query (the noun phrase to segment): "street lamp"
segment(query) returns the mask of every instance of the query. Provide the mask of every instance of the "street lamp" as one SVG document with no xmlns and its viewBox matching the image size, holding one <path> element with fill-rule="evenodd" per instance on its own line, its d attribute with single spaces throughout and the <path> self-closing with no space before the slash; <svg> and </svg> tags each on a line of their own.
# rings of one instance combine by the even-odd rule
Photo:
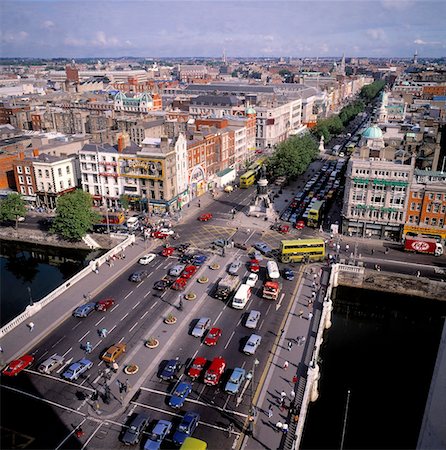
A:
<svg viewBox="0 0 446 450">
<path fill-rule="evenodd" d="M 31 290 L 31 288 L 29 285 L 27 288 L 29 296 L 29 305 L 32 306 L 33 306 L 34 302 L 33 301 Z"/>
<path fill-rule="evenodd" d="M 253 405 L 254 387 L 254 381 L 255 367 L 260 363 L 258 359 L 255 359 L 253 362 L 252 370 L 248 373 L 247 377 L 250 381 L 250 408 L 249 415 L 251 416 L 255 416 L 255 406 Z M 254 420 L 250 418 L 249 419 L 251 423 Z"/>
</svg>

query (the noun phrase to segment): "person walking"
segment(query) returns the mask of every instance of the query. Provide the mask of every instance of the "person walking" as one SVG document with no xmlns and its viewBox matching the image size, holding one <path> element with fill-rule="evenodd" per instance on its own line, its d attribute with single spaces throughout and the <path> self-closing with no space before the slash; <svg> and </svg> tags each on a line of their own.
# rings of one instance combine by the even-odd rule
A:
<svg viewBox="0 0 446 450">
<path fill-rule="evenodd" d="M 283 423 L 279 421 L 278 421 L 275 426 L 277 431 L 282 431 L 283 425 Z"/>
<path fill-rule="evenodd" d="M 283 390 L 282 391 L 280 395 L 281 395 L 281 401 L 285 399 L 287 396 L 286 392 Z"/>
<path fill-rule="evenodd" d="M 92 349 L 92 346 L 90 342 L 88 340 L 86 343 L 85 349 L 86 353 L 89 353 L 87 354 L 91 353 Z"/>
<path fill-rule="evenodd" d="M 286 359 L 283 364 L 283 369 L 286 370 L 288 369 L 289 363 Z"/>
<path fill-rule="evenodd" d="M 288 342 L 288 351 L 292 351 L 291 350 L 293 346 L 293 344 L 291 340 L 289 341 Z"/>
<path fill-rule="evenodd" d="M 234 426 L 232 422 L 230 422 L 227 428 L 228 436 L 229 437 L 231 437 L 231 433 L 232 434 L 234 430 Z"/>
<path fill-rule="evenodd" d="M 272 418 L 273 414 L 273 407 L 270 403 L 268 410 L 267 411 L 268 418 Z"/>
<path fill-rule="evenodd" d="M 296 395 L 294 390 L 292 389 L 290 393 L 290 398 L 292 402 L 295 398 L 295 394 Z"/>
<path fill-rule="evenodd" d="M 297 383 L 298 379 L 297 375 L 294 375 L 292 379 L 292 383 L 295 384 Z"/>
<path fill-rule="evenodd" d="M 107 336 L 108 332 L 106 328 L 102 328 L 100 331 L 100 336 L 101 338 L 105 338 Z"/>
<path fill-rule="evenodd" d="M 298 316 L 299 317 L 303 317 L 304 312 L 303 312 L 302 308 L 300 311 L 299 309 Z"/>
<path fill-rule="evenodd" d="M 309 312 L 308 317 L 308 319 L 310 322 L 313 316 L 313 313 L 311 312 Z"/>
<path fill-rule="evenodd" d="M 36 325 L 32 322 L 29 322 L 28 326 L 30 331 L 31 332 L 32 332 L 35 326 Z"/>
<path fill-rule="evenodd" d="M 3 353 L 3 349 L 0 345 L 0 353 Z"/>
<path fill-rule="evenodd" d="M 349 244 L 347 244 L 346 243 L 345 248 L 346 253 L 348 253 L 349 249 Z"/>
<path fill-rule="evenodd" d="M 286 423 L 285 422 L 282 426 L 282 431 L 285 435 L 288 431 L 288 424 Z"/>
</svg>

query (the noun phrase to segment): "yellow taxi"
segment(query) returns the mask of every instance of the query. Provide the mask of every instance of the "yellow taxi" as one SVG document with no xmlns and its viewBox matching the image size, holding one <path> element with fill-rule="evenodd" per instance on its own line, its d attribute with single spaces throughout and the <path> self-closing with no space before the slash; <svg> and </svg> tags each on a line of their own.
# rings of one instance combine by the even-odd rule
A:
<svg viewBox="0 0 446 450">
<path fill-rule="evenodd" d="M 122 343 L 120 343 L 112 346 L 107 350 L 105 352 L 102 356 L 101 358 L 106 362 L 110 363 L 114 363 L 126 350 L 126 344 Z"/>
</svg>

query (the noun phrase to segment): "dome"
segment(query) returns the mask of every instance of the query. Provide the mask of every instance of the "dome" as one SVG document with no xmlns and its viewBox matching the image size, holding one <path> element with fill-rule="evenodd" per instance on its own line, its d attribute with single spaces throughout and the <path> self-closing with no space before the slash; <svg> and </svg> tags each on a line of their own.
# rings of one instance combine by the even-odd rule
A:
<svg viewBox="0 0 446 450">
<path fill-rule="evenodd" d="M 378 126 L 374 125 L 366 129 L 362 135 L 364 138 L 369 139 L 381 139 L 383 136 L 382 131 Z"/>
<path fill-rule="evenodd" d="M 245 112 L 247 116 L 248 115 L 252 115 L 256 114 L 256 112 L 252 107 L 248 107 Z"/>
</svg>

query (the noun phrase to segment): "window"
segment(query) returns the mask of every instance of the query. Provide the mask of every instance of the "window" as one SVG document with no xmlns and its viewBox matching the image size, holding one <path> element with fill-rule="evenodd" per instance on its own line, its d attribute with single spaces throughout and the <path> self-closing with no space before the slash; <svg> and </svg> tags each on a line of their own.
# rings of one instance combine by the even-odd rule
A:
<svg viewBox="0 0 446 450">
<path fill-rule="evenodd" d="M 19 183 L 22 184 L 24 184 L 24 177 L 21 175 L 19 175 L 18 180 L 19 178 Z"/>
<path fill-rule="evenodd" d="M 33 187 L 31 186 L 29 186 L 28 189 L 29 195 L 34 195 Z"/>
<path fill-rule="evenodd" d="M 64 187 L 63 181 L 61 179 L 60 184 L 60 189 L 63 189 Z"/>
<path fill-rule="evenodd" d="M 49 176 L 49 170 L 47 169 L 45 169 L 45 177 L 49 178 L 50 174 Z"/>
<path fill-rule="evenodd" d="M 62 169 L 60 168 L 58 168 L 58 174 L 61 178 L 62 174 Z"/>
<path fill-rule="evenodd" d="M 428 212 L 431 212 L 432 210 L 432 205 L 433 204 L 429 203 L 426 208 L 427 213 Z"/>
<path fill-rule="evenodd" d="M 66 173 L 69 174 L 70 174 L 70 166 L 66 166 Z"/>
<path fill-rule="evenodd" d="M 40 169 L 38 169 L 38 176 L 41 177 L 42 177 L 42 170 Z"/>
<path fill-rule="evenodd" d="M 437 224 L 437 220 L 436 218 L 432 218 L 431 223 L 432 226 L 436 226 Z"/>
<path fill-rule="evenodd" d="M 68 187 L 71 187 L 72 183 L 72 181 L 69 177 L 68 181 L 67 185 L 68 183 Z"/>
<path fill-rule="evenodd" d="M 25 172 L 26 174 L 30 174 L 31 172 L 30 171 L 30 167 L 29 166 L 25 166 Z"/>
<path fill-rule="evenodd" d="M 32 185 L 32 180 L 30 176 L 27 176 L 26 179 L 28 185 Z"/>
<path fill-rule="evenodd" d="M 25 186 L 20 186 L 20 189 L 22 194 L 26 194 L 26 190 Z"/>
<path fill-rule="evenodd" d="M 439 219 L 439 225 L 438 223 L 439 227 L 443 227 L 444 225 L 444 219 Z"/>
<path fill-rule="evenodd" d="M 415 210 L 415 202 L 412 202 L 410 208 L 410 210 Z"/>
<path fill-rule="evenodd" d="M 22 166 L 17 166 L 17 173 L 22 174 L 20 173 L 24 173 L 23 172 Z"/>
<path fill-rule="evenodd" d="M 440 204 L 437 203 L 433 205 L 433 211 L 434 213 L 438 213 L 440 208 Z"/>
<path fill-rule="evenodd" d="M 436 194 L 436 199 L 439 200 L 441 200 L 442 199 L 442 195 L 439 193 Z"/>
</svg>

